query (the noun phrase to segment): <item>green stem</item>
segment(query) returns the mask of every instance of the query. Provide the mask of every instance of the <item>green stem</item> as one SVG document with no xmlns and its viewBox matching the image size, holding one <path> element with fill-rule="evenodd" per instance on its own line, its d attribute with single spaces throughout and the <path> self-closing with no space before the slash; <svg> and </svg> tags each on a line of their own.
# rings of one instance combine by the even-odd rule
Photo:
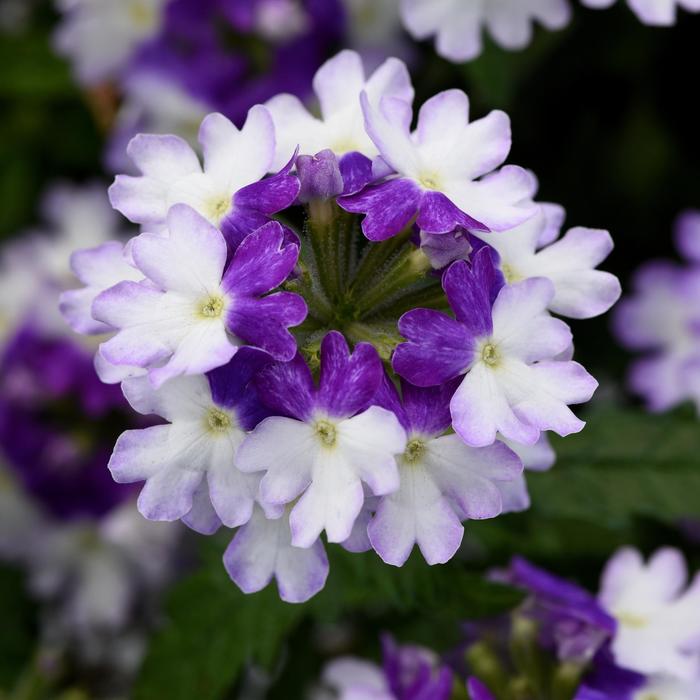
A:
<svg viewBox="0 0 700 700">
<path fill-rule="evenodd" d="M 412 223 L 396 236 L 380 243 L 367 243 L 352 281 L 351 290 L 354 293 L 365 288 L 377 274 L 380 269 L 408 242 L 412 234 Z"/>
<path fill-rule="evenodd" d="M 575 697 L 576 692 L 579 687 L 585 666 L 581 664 L 572 662 L 563 662 L 555 671 L 552 678 L 552 688 L 551 697 L 555 700 L 571 700 Z"/>
<path fill-rule="evenodd" d="M 443 291 L 437 280 L 428 279 L 413 285 L 403 293 L 395 297 L 377 305 L 367 317 L 371 319 L 378 318 L 393 318 L 398 319 L 404 312 L 416 308 L 426 308 L 442 310 L 447 310 L 449 306 Z"/>
<path fill-rule="evenodd" d="M 429 260 L 421 250 L 413 246 L 407 246 L 398 253 L 385 269 L 379 269 L 373 283 L 356 297 L 356 306 L 360 316 L 370 313 L 380 305 L 386 306 L 394 301 L 402 295 L 408 287 L 424 277 L 430 266 Z"/>
</svg>

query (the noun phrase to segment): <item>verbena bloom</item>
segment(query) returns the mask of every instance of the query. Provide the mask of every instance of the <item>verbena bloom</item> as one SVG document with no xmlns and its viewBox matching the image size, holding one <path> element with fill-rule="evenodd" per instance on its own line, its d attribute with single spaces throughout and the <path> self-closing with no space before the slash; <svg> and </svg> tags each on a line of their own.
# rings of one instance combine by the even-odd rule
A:
<svg viewBox="0 0 700 700">
<path fill-rule="evenodd" d="M 449 400 L 456 386 L 455 381 L 436 387 L 420 388 L 402 381 L 402 400 L 389 379 L 385 376 L 382 388 L 374 401 L 396 414 L 407 435 L 407 447 L 399 459 L 400 489 L 379 499 L 375 514 L 368 526 L 369 539 L 372 545 L 385 562 L 402 566 L 416 543 L 429 564 L 443 563 L 452 558 L 461 543 L 464 531 L 461 521 L 465 519 L 483 519 L 497 516 L 503 508 L 499 485 L 520 476 L 522 465 L 517 456 L 501 442 L 486 447 L 476 448 L 467 445 L 455 434 L 444 435 L 451 423 Z"/>
<path fill-rule="evenodd" d="M 623 548 L 608 562 L 602 577 L 599 598 L 600 604 L 617 620 L 617 630 L 612 643 L 612 651 L 618 665 L 646 674 L 666 674 L 687 680 L 700 678 L 700 577 L 696 576 L 689 586 L 687 567 L 681 551 L 670 548 L 659 549 L 646 563 L 639 552 L 631 548 Z"/>
<path fill-rule="evenodd" d="M 89 335 L 98 335 L 111 331 L 112 327 L 94 319 L 92 315 L 92 304 L 99 294 L 123 281 L 142 281 L 144 276 L 125 253 L 125 245 L 119 241 L 109 241 L 93 248 L 78 250 L 71 255 L 71 267 L 75 275 L 85 286 L 81 288 L 68 290 L 62 293 L 60 299 L 60 310 L 67 323 L 78 333 Z"/>
<path fill-rule="evenodd" d="M 691 12 L 700 12 L 700 0 L 627 0 L 627 4 L 643 23 L 656 26 L 670 26 L 676 23 L 678 7 Z M 616 0 L 581 0 L 582 4 L 588 7 L 598 9 L 608 8 L 614 4 Z"/>
<path fill-rule="evenodd" d="M 655 676 L 651 676 L 645 684 L 633 695 L 632 700 L 694 700 L 700 696 L 700 680 L 685 680 L 666 675 L 659 675 Z"/>
<path fill-rule="evenodd" d="M 529 197 L 532 187 L 532 176 L 520 167 L 509 165 L 495 171 L 506 159 L 511 147 L 510 120 L 504 112 L 493 111 L 485 117 L 470 123 L 468 98 L 461 90 L 452 89 L 435 95 L 420 108 L 416 131 L 410 132 L 412 114 L 410 104 L 402 100 L 384 97 L 379 104 L 373 104 L 365 91 L 361 97 L 366 129 L 386 166 L 387 177 L 357 193 L 342 198 L 338 201 L 346 211 L 366 214 L 362 224 L 363 231 L 369 240 L 380 241 L 397 234 L 414 219 L 421 230 L 431 233 L 448 233 L 458 228 L 502 231 L 520 224 L 537 212 Z"/>
<path fill-rule="evenodd" d="M 697 212 L 689 211 L 680 216 L 676 224 L 676 245 L 690 264 L 682 266 L 670 261 L 653 261 L 645 264 L 634 276 L 631 295 L 622 300 L 613 317 L 613 329 L 620 342 L 629 349 L 646 352 L 645 356 L 633 363 L 629 375 L 629 383 L 632 390 L 644 398 L 651 411 L 664 411 L 686 400 L 692 400 L 700 409 L 700 242 L 700 226 Z"/>
<path fill-rule="evenodd" d="M 289 206 L 298 195 L 299 181 L 283 170 L 275 176 L 262 179 L 271 168 L 275 147 L 275 133 L 271 115 L 265 107 L 258 105 L 250 109 L 245 123 L 240 131 L 223 114 L 210 114 L 203 121 L 198 135 L 204 155 L 203 167 L 189 144 L 179 137 L 171 135 L 138 134 L 128 145 L 128 154 L 142 175 L 118 175 L 109 191 L 113 206 L 133 222 L 144 225 L 146 230 L 157 231 L 164 227 L 169 209 L 176 204 L 188 204 L 212 224 L 220 228 L 233 249 L 249 231 L 266 223 L 269 216 Z"/>
<path fill-rule="evenodd" d="M 168 420 L 167 424 L 126 431 L 117 440 L 109 465 L 113 478 L 120 483 L 146 481 L 138 500 L 139 511 L 149 520 L 182 520 L 196 530 L 211 535 L 222 523 L 231 528 L 243 524 L 251 518 L 260 476 L 241 473 L 236 466 L 236 453 L 246 434 L 266 415 L 249 384 L 254 375 L 271 358 L 261 351 L 243 347 L 228 364 L 212 371 L 207 375 L 176 377 L 155 391 L 146 377 L 127 380 L 123 385 L 125 396 L 134 409 L 144 415 L 154 414 Z"/>
<path fill-rule="evenodd" d="M 499 253 L 499 267 L 507 281 L 511 284 L 534 277 L 546 277 L 553 283 L 555 292 L 548 307 L 553 313 L 573 318 L 590 318 L 606 312 L 620 298 L 621 288 L 618 279 L 610 273 L 595 269 L 613 250 L 613 240 L 607 231 L 579 227 L 573 228 L 559 239 L 560 221 L 564 211 L 555 205 L 540 205 L 540 211 L 530 219 L 516 228 L 498 233 L 476 232 L 477 236 L 494 248 Z"/>
<path fill-rule="evenodd" d="M 263 402 L 277 415 L 267 418 L 246 438 L 238 453 L 238 468 L 248 472 L 266 471 L 260 486 L 260 497 L 263 503 L 278 506 L 298 500 L 290 513 L 291 541 L 294 546 L 311 547 L 324 529 L 330 542 L 342 542 L 350 536 L 352 528 L 364 502 L 363 481 L 376 496 L 396 491 L 400 482 L 395 457 L 404 450 L 406 443 L 405 431 L 393 413 L 370 403 L 382 379 L 382 365 L 376 350 L 369 344 L 359 343 L 351 355 L 342 334 L 330 331 L 321 344 L 321 366 L 319 384 L 315 388 L 309 368 L 299 356 L 289 363 L 271 365 L 260 372 L 256 381 Z"/>
<path fill-rule="evenodd" d="M 414 645 L 399 645 L 388 635 L 383 635 L 382 640 L 383 663 L 381 667 L 363 660 L 350 657 L 341 657 L 330 662 L 323 671 L 322 685 L 340 700 L 416 700 L 424 698 L 432 700 L 448 700 L 452 695 L 453 675 L 449 668 L 441 663 L 439 657 L 427 648 Z M 326 699 L 327 694 L 319 692 L 313 696 L 315 700 Z"/>
<path fill-rule="evenodd" d="M 232 358 L 239 346 L 245 343 L 261 347 L 279 359 L 291 359 L 297 346 L 288 328 L 302 322 L 306 314 L 306 304 L 297 294 L 278 292 L 265 296 L 287 278 L 297 261 L 298 245 L 285 242 L 285 234 L 280 224 L 272 221 L 248 236 L 227 264 L 227 246 L 221 232 L 185 204 L 171 207 L 167 217 L 168 236 L 144 233 L 134 240 L 131 248 L 135 263 L 147 280 L 143 282 L 124 281 L 100 294 L 92 304 L 95 318 L 116 329 L 116 335 L 101 346 L 101 354 L 110 364 L 146 367 L 154 387 L 179 374 L 200 374 L 225 364 Z"/>
<path fill-rule="evenodd" d="M 413 88 L 405 63 L 390 57 L 370 75 L 366 76 L 362 59 L 356 51 L 344 50 L 321 66 L 314 77 L 313 86 L 320 105 L 320 118 L 313 116 L 296 96 L 289 94 L 278 95 L 266 103 L 275 124 L 277 143 L 273 168 L 280 168 L 290 159 L 298 146 L 301 154 L 312 155 L 326 149 L 331 150 L 341 161 L 341 168 L 349 176 L 354 167 L 363 167 L 363 159 L 343 158 L 349 154 L 362 154 L 366 162 L 365 168 L 371 168 L 368 160 L 378 155 L 377 147 L 364 129 L 360 96 L 364 91 L 370 103 L 377 104 L 384 97 L 390 97 L 411 104 L 413 97 Z"/>
<path fill-rule="evenodd" d="M 472 677 L 468 679 L 467 686 L 470 700 L 495 700 L 495 696 L 490 691 L 477 677 Z"/>
<path fill-rule="evenodd" d="M 485 30 L 502 48 L 512 50 L 522 49 L 530 43 L 533 33 L 533 25 L 536 21 L 551 31 L 561 29 L 568 24 L 571 14 L 569 0 L 401 0 L 401 15 L 405 26 L 416 39 L 426 39 L 435 35 L 436 50 L 442 56 L 454 62 L 465 62 L 475 58 L 483 51 L 482 35 Z"/>
<path fill-rule="evenodd" d="M 79 81 L 90 84 L 117 76 L 123 71 L 138 48 L 147 40 L 156 34 L 162 22 L 162 12 L 167 0 L 126 0 L 118 2 L 111 0 L 57 0 L 57 6 L 64 16 L 54 35 L 54 44 L 58 52 L 70 58 Z"/>
<path fill-rule="evenodd" d="M 274 579 L 283 600 L 301 603 L 322 589 L 329 571 L 323 540 L 357 553 L 374 548 L 387 563 L 402 565 L 416 543 L 429 563 L 445 562 L 454 555 L 464 535 L 463 521 L 526 509 L 530 503 L 522 468 L 545 470 L 555 461 L 544 430 L 566 435 L 584 427 L 567 406 L 589 400 L 597 383 L 574 361 L 571 330 L 550 311 L 586 318 L 607 309 L 618 291 L 615 279 L 594 269 L 611 247 L 605 232 L 578 229 L 558 241 L 562 210 L 534 203 L 536 176 L 516 166 L 503 166 L 511 145 L 509 117 L 498 111 L 470 123 L 468 97 L 452 89 L 426 101 L 411 132 L 413 90 L 405 64 L 391 58 L 371 73 L 356 54 L 346 50 L 319 68 L 314 84 L 322 111 L 314 118 L 291 93 L 302 94 L 299 82 L 289 83 L 289 93 L 252 107 L 241 130 L 217 112 L 206 117 L 200 128 L 203 163 L 185 141 L 172 135 L 138 135 L 127 147 L 139 174 L 118 176 L 110 191 L 112 205 L 142 229 L 123 246 L 100 238 L 74 256 L 73 267 L 84 286 L 64 295 L 61 309 L 79 332 L 106 334 L 95 356 L 95 368 L 105 383 L 120 383 L 138 412 L 157 414 L 169 422 L 120 437 L 110 464 L 117 481 L 146 481 L 140 500 L 143 514 L 154 519 L 181 519 L 201 533 L 213 533 L 221 524 L 239 528 L 224 555 L 231 579 L 245 592 L 258 591 Z M 242 31 L 289 48 L 306 35 L 296 19 L 333 13 L 336 3 L 202 0 Z M 137 76 L 166 44 L 180 57 L 178 85 L 191 86 L 193 75 L 207 83 L 193 93 L 218 106 L 229 88 L 214 89 L 224 71 L 219 61 L 203 72 L 200 50 L 192 50 L 189 68 L 177 40 L 192 33 L 207 43 L 212 29 L 195 0 L 169 4 L 164 34 L 141 53 Z M 286 17 L 282 33 L 272 32 L 271 18 Z M 259 360 L 254 368 L 244 364 L 251 355 Z M 236 368 L 246 365 L 245 382 Z"/>
<path fill-rule="evenodd" d="M 289 508 L 281 508 L 279 512 L 268 507 L 265 513 L 260 506 L 256 506 L 250 521 L 238 530 L 224 554 L 224 565 L 232 580 L 247 594 L 264 589 L 274 577 L 282 600 L 292 603 L 302 603 L 320 591 L 325 584 L 329 569 L 328 561 L 322 541 L 318 539 L 309 547 L 297 547 L 292 545 L 289 518 Z"/>
<path fill-rule="evenodd" d="M 453 263 L 443 276 L 443 287 L 456 318 L 434 310 L 418 309 L 405 313 L 399 321 L 399 330 L 408 341 L 398 346 L 393 359 L 394 371 L 418 386 L 433 386 L 465 374 L 451 401 L 452 424 L 456 432 L 471 446 L 492 445 L 499 431 L 505 438 L 526 444 L 535 444 L 543 430 L 552 430 L 562 435 L 580 431 L 584 425 L 566 405 L 588 401 L 598 384 L 578 363 L 554 359 L 571 345 L 571 333 L 567 325 L 545 313 L 554 295 L 553 285 L 545 278 L 535 278 L 500 288 L 488 249 L 483 249 L 473 257 L 471 268 L 464 260 Z"/>
</svg>

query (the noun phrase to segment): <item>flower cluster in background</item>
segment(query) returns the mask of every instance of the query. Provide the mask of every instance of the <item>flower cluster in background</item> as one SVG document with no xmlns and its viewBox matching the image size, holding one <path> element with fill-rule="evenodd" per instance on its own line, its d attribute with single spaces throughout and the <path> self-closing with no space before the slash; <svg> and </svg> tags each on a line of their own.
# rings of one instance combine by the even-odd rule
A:
<svg viewBox="0 0 700 700">
<path fill-rule="evenodd" d="M 642 397 L 651 411 L 665 411 L 690 399 L 700 411 L 700 211 L 686 211 L 676 220 L 675 235 L 676 247 L 686 261 L 683 265 L 663 260 L 648 262 L 637 272 L 633 281 L 632 294 L 619 305 L 614 316 L 614 330 L 620 342 L 629 349 L 649 353 L 644 357 L 634 362 L 629 373 L 629 384 L 632 391 Z"/>
<path fill-rule="evenodd" d="M 382 640 L 383 666 L 348 656 L 332 660 L 326 667 L 313 700 L 332 698 L 343 700 L 397 700 L 432 699 L 508 700 L 523 697 L 583 700 L 694 700 L 700 695 L 700 599 L 700 575 L 689 582 L 684 556 L 674 548 L 659 549 L 645 562 L 639 551 L 628 547 L 617 551 L 605 566 L 597 596 L 516 556 L 507 570 L 495 572 L 494 576 L 526 590 L 526 598 L 508 620 L 489 620 L 465 624 L 465 640 L 460 649 L 441 658 L 425 648 L 398 644 L 386 635 Z"/>
<path fill-rule="evenodd" d="M 101 383 L 93 367 L 93 348 L 67 329 L 57 310 L 58 293 L 78 284 L 68 264 L 72 249 L 92 245 L 118 234 L 118 221 L 108 203 L 103 186 L 96 184 L 81 188 L 58 184 L 45 197 L 46 228 L 28 233 L 2 250 L 2 265 L 9 273 L 3 277 L 2 339 L 0 355 L 0 559 L 17 564 L 28 572 L 30 592 L 42 603 L 40 664 L 53 669 L 52 674 L 67 674 L 73 661 L 103 670 L 103 688 L 115 690 L 136 670 L 143 654 L 145 635 L 154 613 L 154 597 L 168 579 L 176 528 L 148 523 L 139 516 L 133 504 L 133 489 L 114 483 L 107 469 L 112 444 L 119 431 L 133 422 L 119 388 Z"/>
<path fill-rule="evenodd" d="M 98 349 L 97 366 L 105 381 L 123 381 L 124 394 L 136 412 L 161 416 L 168 424 L 124 433 L 117 442 L 109 467 L 118 482 L 145 481 L 138 507 L 147 519 L 181 520 L 206 535 L 221 527 L 240 527 L 223 559 L 230 576 L 245 592 L 257 591 L 275 577 L 284 600 L 304 601 L 323 587 L 329 567 L 320 535 L 355 552 L 373 548 L 386 563 L 402 566 L 416 544 L 429 564 L 448 562 L 462 543 L 463 520 L 488 518 L 529 505 L 522 468 L 547 469 L 553 462 L 545 431 L 568 435 L 584 427 L 567 406 L 588 401 L 598 384 L 573 360 L 570 327 L 550 313 L 586 319 L 606 311 L 621 294 L 616 277 L 595 269 L 613 248 L 608 232 L 575 228 L 559 239 L 563 209 L 534 203 L 535 177 L 518 166 L 504 165 L 511 142 L 509 118 L 500 111 L 470 122 L 468 97 L 457 89 L 440 93 L 421 106 L 415 131 L 411 131 L 413 90 L 405 64 L 391 58 L 367 76 L 358 54 L 345 50 L 322 66 L 313 79 L 322 114 L 314 117 L 296 97 L 285 93 L 251 109 L 241 130 L 218 112 L 205 117 L 200 129 L 203 164 L 187 142 L 173 135 L 138 135 L 127 148 L 139 175 L 118 175 L 110 191 L 111 204 L 144 231 L 125 245 L 110 243 L 74 254 L 73 268 L 86 287 L 62 295 L 62 313 L 77 332 L 112 334 Z"/>
</svg>

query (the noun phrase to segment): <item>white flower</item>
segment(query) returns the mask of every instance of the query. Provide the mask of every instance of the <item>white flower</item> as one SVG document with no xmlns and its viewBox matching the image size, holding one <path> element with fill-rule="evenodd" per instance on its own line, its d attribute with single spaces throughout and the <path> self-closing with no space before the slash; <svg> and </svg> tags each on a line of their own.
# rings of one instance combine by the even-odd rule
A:
<svg viewBox="0 0 700 700">
<path fill-rule="evenodd" d="M 297 97 L 289 94 L 279 94 L 266 103 L 275 124 L 277 140 L 276 155 L 272 167 L 276 169 L 283 166 L 291 157 L 298 145 L 300 153 L 311 155 L 328 148 L 339 156 L 355 151 L 371 158 L 379 153 L 364 128 L 359 95 L 365 90 L 370 101 L 377 104 L 384 95 L 402 100 L 410 104 L 413 98 L 413 90 L 407 69 L 403 62 L 394 58 L 387 59 L 371 76 L 366 77 L 361 57 L 355 51 L 344 50 L 321 66 L 314 77 L 313 87 L 320 104 L 321 117 L 317 118 L 310 114 Z"/>
<path fill-rule="evenodd" d="M 690 586 L 685 588 L 689 574 L 681 551 L 670 548 L 660 549 L 645 563 L 640 553 L 632 548 L 623 548 L 609 561 L 603 574 L 599 599 L 603 607 L 617 619 L 618 628 L 612 643 L 612 650 L 617 664 L 644 674 L 666 674 L 685 679 L 697 678 L 700 667 L 700 577 L 696 576 Z"/>
<path fill-rule="evenodd" d="M 80 81 L 89 84 L 117 76 L 126 65 L 136 49 L 146 40 L 155 35 L 160 26 L 162 9 L 167 0 L 57 0 L 58 9 L 65 15 L 54 36 L 55 50 L 73 60 L 74 69 Z"/>
<path fill-rule="evenodd" d="M 628 5 L 643 23 L 656 26 L 670 26 L 676 23 L 677 8 L 682 8 L 690 12 L 700 12 L 700 0 L 627 0 Z M 581 0 L 582 4 L 588 7 L 596 9 L 608 8 L 614 4 L 616 0 Z"/>
<path fill-rule="evenodd" d="M 571 13 L 568 0 L 401 0 L 401 13 L 406 28 L 417 39 L 426 39 L 431 36 L 436 35 L 436 50 L 442 56 L 456 62 L 470 61 L 482 52 L 482 33 L 485 28 L 495 41 L 504 48 L 512 50 L 521 49 L 530 43 L 533 31 L 532 26 L 536 20 L 549 30 L 561 29 L 568 24 Z"/>
</svg>

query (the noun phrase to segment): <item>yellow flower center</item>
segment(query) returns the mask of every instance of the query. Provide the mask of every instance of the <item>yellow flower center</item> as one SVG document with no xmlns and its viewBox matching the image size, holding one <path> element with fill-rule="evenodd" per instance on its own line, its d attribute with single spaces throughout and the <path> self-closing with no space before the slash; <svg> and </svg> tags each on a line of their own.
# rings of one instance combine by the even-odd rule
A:
<svg viewBox="0 0 700 700">
<path fill-rule="evenodd" d="M 404 461 L 409 464 L 413 464 L 419 461 L 425 452 L 426 446 L 425 442 L 417 438 L 414 438 L 409 441 L 405 449 L 403 457 Z"/>
<path fill-rule="evenodd" d="M 625 626 L 639 629 L 644 627 L 648 624 L 648 620 L 642 616 L 631 613 L 624 612 L 617 615 L 616 616 L 620 623 Z"/>
<path fill-rule="evenodd" d="M 200 316 L 207 318 L 217 318 L 222 315 L 224 308 L 224 299 L 218 295 L 210 297 L 200 306 L 199 311 Z"/>
<path fill-rule="evenodd" d="M 508 264 L 502 264 L 501 269 L 505 279 L 506 283 L 513 284 L 521 280 L 522 278 L 514 268 Z"/>
<path fill-rule="evenodd" d="M 327 447 L 332 447 L 335 445 L 337 437 L 337 433 L 335 425 L 326 420 L 318 420 L 315 425 L 315 431 L 322 444 Z"/>
<path fill-rule="evenodd" d="M 483 362 L 489 366 L 494 367 L 498 365 L 500 361 L 500 356 L 498 349 L 496 345 L 492 343 L 486 343 L 483 347 L 481 353 L 481 358 Z"/>
<path fill-rule="evenodd" d="M 148 29 L 155 27 L 157 20 L 157 14 L 154 9 L 146 3 L 139 0 L 132 0 L 128 8 L 129 16 L 134 26 L 141 28 Z"/>
<path fill-rule="evenodd" d="M 217 408 L 211 408 L 206 417 L 206 423 L 210 432 L 217 433 L 222 433 L 228 431 L 232 424 L 231 416 Z"/>
<path fill-rule="evenodd" d="M 206 214 L 209 219 L 217 224 L 230 212 L 232 205 L 231 196 L 227 195 L 221 195 L 219 196 L 213 197 L 206 203 L 205 208 Z"/>
<path fill-rule="evenodd" d="M 424 189 L 433 190 L 437 190 L 441 189 L 439 176 L 435 173 L 423 173 L 419 178 L 419 182 Z"/>
</svg>

